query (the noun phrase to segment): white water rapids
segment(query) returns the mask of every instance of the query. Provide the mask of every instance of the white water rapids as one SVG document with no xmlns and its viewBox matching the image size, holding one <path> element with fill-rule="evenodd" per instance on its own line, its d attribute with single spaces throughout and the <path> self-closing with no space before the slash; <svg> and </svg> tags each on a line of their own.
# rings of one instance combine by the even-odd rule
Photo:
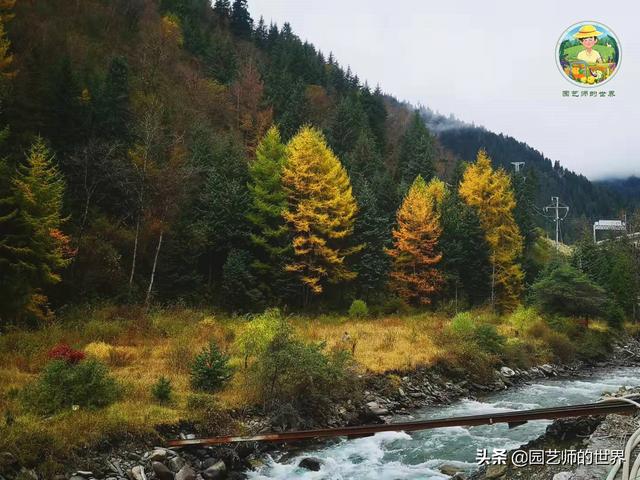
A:
<svg viewBox="0 0 640 480">
<path fill-rule="evenodd" d="M 534 421 L 512 429 L 505 424 L 465 428 L 461 427 L 444 428 L 408 434 L 403 432 L 384 432 L 371 437 L 350 440 L 345 439 L 291 456 L 285 453 L 272 454 L 264 465 L 256 471 L 246 472 L 251 480 L 290 480 L 294 479 L 313 480 L 445 480 L 451 477 L 441 473 L 439 467 L 444 464 L 455 465 L 466 471 L 474 470 L 477 449 L 487 449 L 490 453 L 495 448 L 513 449 L 541 435 L 550 421 Z M 596 372 L 591 376 L 582 378 L 537 380 L 531 384 L 488 395 L 480 401 L 464 399 L 447 406 L 429 407 L 416 411 L 409 419 L 405 416 L 396 420 L 427 419 L 587 403 L 597 400 L 605 391 L 612 392 L 621 387 L 640 386 L 640 367 L 624 367 Z M 310 455 L 323 461 L 320 471 L 314 472 L 298 467 L 300 460 Z"/>
</svg>

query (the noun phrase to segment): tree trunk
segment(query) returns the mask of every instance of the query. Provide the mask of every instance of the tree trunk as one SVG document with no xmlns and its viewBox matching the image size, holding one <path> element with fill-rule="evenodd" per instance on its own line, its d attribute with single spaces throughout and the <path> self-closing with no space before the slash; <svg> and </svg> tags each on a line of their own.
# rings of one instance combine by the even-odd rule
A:
<svg viewBox="0 0 640 480">
<path fill-rule="evenodd" d="M 138 245 L 139 234 L 140 222 L 140 217 L 138 217 L 136 224 L 136 231 L 134 243 L 133 255 L 131 268 L 129 282 L 129 293 L 131 293 L 132 285 L 135 272 L 136 261 Z"/>
<path fill-rule="evenodd" d="M 161 230 L 155 254 L 150 280 L 146 296 L 145 307 L 148 309 L 150 302 L 151 296 L 155 275 L 157 263 L 158 258 L 161 247 L 163 236 L 164 231 Z"/>
<path fill-rule="evenodd" d="M 496 268 L 495 266 L 495 262 L 496 261 L 492 262 L 492 267 L 491 288 L 491 303 L 492 311 L 496 310 L 495 309 L 495 272 Z"/>
</svg>

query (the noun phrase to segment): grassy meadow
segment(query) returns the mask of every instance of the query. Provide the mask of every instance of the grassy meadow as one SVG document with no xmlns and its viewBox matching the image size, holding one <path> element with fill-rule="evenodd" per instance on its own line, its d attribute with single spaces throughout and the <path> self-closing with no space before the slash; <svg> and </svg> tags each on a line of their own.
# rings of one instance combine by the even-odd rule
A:
<svg viewBox="0 0 640 480">
<path fill-rule="evenodd" d="M 237 338 L 250 321 L 250 317 L 231 317 L 210 311 L 180 307 L 159 309 L 146 313 L 140 308 L 108 306 L 76 308 L 62 313 L 58 319 L 41 329 L 8 331 L 0 339 L 0 451 L 12 451 L 24 463 L 56 471 L 61 460 L 80 448 L 91 446 L 106 438 L 157 437 L 156 426 L 190 418 L 190 367 L 193 357 L 213 339 L 229 356 L 235 374 L 224 389 L 215 395 L 219 409 L 236 412 L 236 418 L 258 401 L 247 377 L 243 358 L 237 347 Z M 454 316 L 441 313 L 421 313 L 358 318 L 332 315 L 312 316 L 291 316 L 289 320 L 297 336 L 307 342 L 324 342 L 324 350 L 343 349 L 351 352 L 361 372 L 372 374 L 408 371 L 419 366 L 443 365 L 453 369 L 468 370 L 480 378 L 502 364 L 523 367 L 550 362 L 569 361 L 579 356 L 604 355 L 611 335 L 605 323 L 589 322 L 588 326 L 569 319 L 544 319 L 531 309 L 520 309 L 511 315 L 498 316 L 487 310 L 475 310 Z M 21 391 L 34 380 L 48 361 L 47 352 L 60 343 L 68 344 L 105 364 L 121 389 L 118 400 L 100 410 L 78 409 L 44 416 L 28 411 L 21 402 Z M 151 390 L 161 376 L 168 377 L 173 387 L 173 400 L 167 404 L 157 403 Z M 234 431 L 242 430 L 241 424 L 227 427 Z"/>
</svg>

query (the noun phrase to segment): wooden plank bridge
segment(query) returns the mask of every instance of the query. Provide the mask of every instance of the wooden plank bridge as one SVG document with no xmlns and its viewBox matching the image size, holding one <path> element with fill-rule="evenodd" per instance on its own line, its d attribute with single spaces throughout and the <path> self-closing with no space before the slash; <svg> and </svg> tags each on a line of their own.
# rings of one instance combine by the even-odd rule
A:
<svg viewBox="0 0 640 480">
<path fill-rule="evenodd" d="M 286 442 L 333 437 L 359 438 L 373 435 L 380 432 L 393 431 L 409 432 L 457 426 L 465 427 L 506 423 L 512 428 L 534 420 L 552 420 L 562 418 L 616 414 L 629 415 L 634 413 L 638 410 L 636 406 L 621 400 L 612 400 L 605 402 L 559 407 L 485 414 L 457 417 L 358 426 L 282 432 L 261 434 L 252 436 L 226 436 L 210 438 L 190 439 L 181 439 L 169 441 L 167 446 L 178 447 L 230 444 L 246 442 Z"/>
</svg>

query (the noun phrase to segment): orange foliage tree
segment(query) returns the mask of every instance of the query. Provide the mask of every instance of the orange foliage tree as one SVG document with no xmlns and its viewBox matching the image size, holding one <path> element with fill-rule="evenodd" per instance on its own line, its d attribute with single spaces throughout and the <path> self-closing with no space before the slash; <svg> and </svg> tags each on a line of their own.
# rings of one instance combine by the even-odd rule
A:
<svg viewBox="0 0 640 480">
<path fill-rule="evenodd" d="M 419 174 L 414 181 L 405 197 L 403 202 L 397 213 L 397 226 L 393 231 L 394 247 L 386 251 L 393 258 L 393 265 L 390 275 L 390 288 L 402 298 L 412 303 L 423 304 L 430 304 L 433 296 L 437 293 L 444 283 L 444 279 L 440 271 L 436 267 L 442 257 L 438 249 L 438 241 L 441 234 L 441 229 L 435 203 L 437 199 L 432 194 L 440 190 L 439 185 L 428 185 Z"/>
</svg>

